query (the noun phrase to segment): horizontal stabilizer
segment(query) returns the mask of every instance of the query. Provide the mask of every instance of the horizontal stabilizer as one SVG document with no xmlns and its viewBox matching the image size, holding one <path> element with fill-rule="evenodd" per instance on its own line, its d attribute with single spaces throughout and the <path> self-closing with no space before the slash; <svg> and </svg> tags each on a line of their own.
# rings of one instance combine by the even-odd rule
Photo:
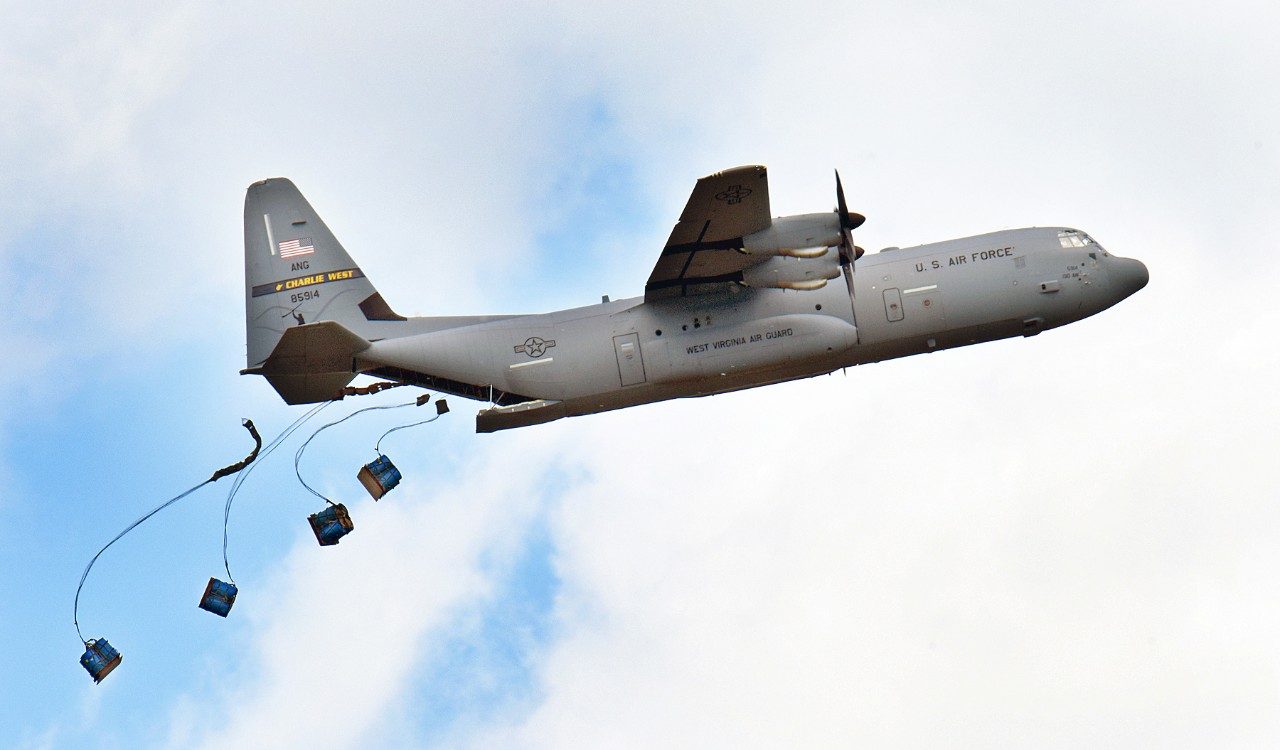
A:
<svg viewBox="0 0 1280 750">
<path fill-rule="evenodd" d="M 355 356 L 369 347 L 370 343 L 337 322 L 326 321 L 288 328 L 262 366 L 244 372 L 263 375 L 288 404 L 316 403 L 334 398 L 357 374 L 354 365 Z"/>
</svg>

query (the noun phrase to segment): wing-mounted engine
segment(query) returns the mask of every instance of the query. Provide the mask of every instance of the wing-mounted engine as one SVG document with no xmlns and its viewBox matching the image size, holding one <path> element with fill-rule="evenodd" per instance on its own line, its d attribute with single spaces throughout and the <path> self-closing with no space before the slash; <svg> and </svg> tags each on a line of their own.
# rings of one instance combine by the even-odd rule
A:
<svg viewBox="0 0 1280 750">
<path fill-rule="evenodd" d="M 755 264 L 742 269 L 740 283 L 752 288 L 776 288 L 798 290 L 810 290 L 822 288 L 829 280 L 839 277 L 841 270 L 838 248 L 843 239 L 837 214 L 821 213 L 775 218 L 769 227 L 744 237 L 739 252 L 756 260 Z"/>
<path fill-rule="evenodd" d="M 824 255 L 828 247 L 838 247 L 842 241 L 841 227 L 835 213 L 817 213 L 774 218 L 768 227 L 743 237 L 740 252 L 754 256 L 784 256 L 800 258 L 812 258 Z"/>
<path fill-rule="evenodd" d="M 852 265 L 861 252 L 852 242 L 851 231 L 863 222 L 861 215 L 848 211 L 837 173 L 837 209 L 833 212 L 771 218 L 766 170 L 762 165 L 733 168 L 699 179 L 645 287 L 646 302 L 673 297 L 722 293 L 735 286 L 805 290 L 817 289 L 844 273 L 852 295 Z"/>
<path fill-rule="evenodd" d="M 837 248 L 814 248 L 819 254 L 810 257 L 781 255 L 773 256 L 743 270 L 740 283 L 748 287 L 789 289 L 801 291 L 819 289 L 825 286 L 829 280 L 837 278 L 842 274 Z"/>
</svg>

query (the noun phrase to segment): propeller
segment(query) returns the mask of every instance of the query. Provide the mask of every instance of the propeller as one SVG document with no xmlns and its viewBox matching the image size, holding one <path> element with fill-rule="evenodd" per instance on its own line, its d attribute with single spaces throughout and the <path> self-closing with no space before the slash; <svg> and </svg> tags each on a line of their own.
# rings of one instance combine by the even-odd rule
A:
<svg viewBox="0 0 1280 750">
<path fill-rule="evenodd" d="M 837 204 L 836 212 L 839 220 L 841 239 L 839 251 L 840 264 L 843 271 L 850 296 L 854 295 L 853 273 L 855 260 L 864 254 L 864 250 L 854 244 L 852 237 L 852 230 L 861 226 L 865 221 L 865 216 L 848 210 L 839 173 L 835 169 Z"/>
</svg>

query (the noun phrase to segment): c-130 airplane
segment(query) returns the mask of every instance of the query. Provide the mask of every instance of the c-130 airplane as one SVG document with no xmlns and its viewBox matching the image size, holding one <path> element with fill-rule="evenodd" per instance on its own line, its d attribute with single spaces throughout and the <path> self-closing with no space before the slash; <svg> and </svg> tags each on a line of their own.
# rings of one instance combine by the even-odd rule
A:
<svg viewBox="0 0 1280 750">
<path fill-rule="evenodd" d="M 491 432 L 676 398 L 705 396 L 824 374 L 846 367 L 1017 336 L 1030 336 L 1104 311 L 1147 285 L 1149 272 L 1139 260 L 1112 256 L 1086 233 L 1070 228 L 1022 228 L 865 255 L 851 237 L 865 218 L 848 210 L 838 172 L 835 212 L 771 217 L 766 167 L 745 165 L 699 179 L 645 286 L 644 296 L 542 314 L 406 318 L 394 312 L 291 181 L 277 177 L 249 186 L 244 213 L 248 367 L 240 373 L 263 375 L 289 405 L 329 400 L 361 373 L 490 403 L 476 415 L 477 432 Z"/>
</svg>

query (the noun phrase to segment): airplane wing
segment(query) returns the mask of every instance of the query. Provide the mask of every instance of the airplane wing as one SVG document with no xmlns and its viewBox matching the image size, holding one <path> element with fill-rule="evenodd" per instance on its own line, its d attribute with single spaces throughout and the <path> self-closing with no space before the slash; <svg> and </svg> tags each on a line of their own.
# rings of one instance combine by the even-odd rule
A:
<svg viewBox="0 0 1280 750">
<path fill-rule="evenodd" d="M 728 284 L 740 280 L 742 270 L 761 261 L 760 257 L 737 252 L 743 245 L 743 237 L 768 227 L 771 223 L 766 167 L 762 166 L 742 166 L 699 178 L 678 223 L 674 228 L 645 287 L 645 301 L 720 291 Z"/>
</svg>

